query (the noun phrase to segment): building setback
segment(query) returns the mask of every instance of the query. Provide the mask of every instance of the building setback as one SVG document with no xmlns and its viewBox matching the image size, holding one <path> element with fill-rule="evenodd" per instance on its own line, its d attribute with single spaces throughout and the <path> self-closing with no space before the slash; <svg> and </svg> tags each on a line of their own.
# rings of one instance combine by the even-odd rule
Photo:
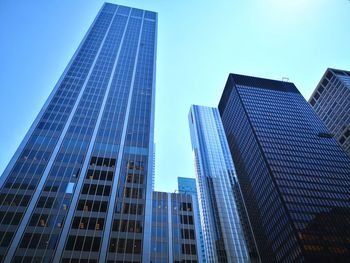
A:
<svg viewBox="0 0 350 263">
<path fill-rule="evenodd" d="M 151 263 L 164 262 L 169 262 L 180 263 L 184 262 L 195 263 L 200 262 L 198 259 L 198 245 L 199 243 L 197 227 L 199 226 L 195 216 L 196 212 L 196 208 L 193 204 L 193 196 L 189 194 L 177 193 L 153 192 L 152 219 L 151 257 Z"/>
<path fill-rule="evenodd" d="M 199 237 L 199 241 L 198 246 L 200 246 L 198 257 L 198 261 L 202 263 L 206 263 L 205 255 L 205 251 L 203 238 L 200 218 L 199 206 L 198 201 L 198 197 L 196 185 L 196 178 L 178 177 L 178 189 L 179 193 L 191 194 L 192 196 L 193 201 L 193 205 L 196 206 L 196 211 L 197 211 L 195 215 L 197 218 L 196 222 L 198 222 L 196 229 L 198 232 Z"/>
<path fill-rule="evenodd" d="M 189 122 L 195 167 L 196 176 L 198 183 L 198 190 L 200 214 L 205 251 L 206 262 L 250 262 L 249 250 L 244 233 L 244 228 L 241 223 L 241 215 L 245 210 L 239 204 L 239 187 L 234 167 L 219 114 L 218 109 L 214 108 L 192 105 L 189 114 Z"/>
<path fill-rule="evenodd" d="M 311 96 L 309 102 L 315 111 L 325 124 L 329 130 L 331 132 L 350 158 L 350 71 L 338 70 L 329 68 L 326 71 L 315 90 Z"/>
<path fill-rule="evenodd" d="M 230 74 L 219 104 L 219 110 L 234 162 L 260 255 L 263 262 L 347 262 L 350 257 L 350 193 L 350 161 L 335 139 L 330 136 L 329 131 L 297 89 L 293 83 L 258 78 L 234 74 Z"/>
<path fill-rule="evenodd" d="M 151 224 L 152 172 L 154 111 L 157 13 L 113 4 L 104 4 L 60 79 L 0 179 L 0 258 L 2 262 L 80 262 L 84 263 L 105 262 L 150 262 L 150 228 L 144 227 Z"/>
</svg>

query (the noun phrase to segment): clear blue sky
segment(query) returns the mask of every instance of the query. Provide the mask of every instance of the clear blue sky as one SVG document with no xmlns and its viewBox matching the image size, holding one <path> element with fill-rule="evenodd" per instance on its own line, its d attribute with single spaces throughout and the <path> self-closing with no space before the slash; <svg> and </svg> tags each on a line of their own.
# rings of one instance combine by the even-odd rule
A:
<svg viewBox="0 0 350 263">
<path fill-rule="evenodd" d="M 159 15 L 155 138 L 156 144 L 156 190 L 173 191 L 177 188 L 177 176 L 194 177 L 194 172 L 187 117 L 190 105 L 195 104 L 217 106 L 228 74 L 232 72 L 276 79 L 287 77 L 295 83 L 305 97 L 309 97 L 327 67 L 332 67 L 350 70 L 350 2 L 346 0 L 223 0 L 215 1 L 181 0 L 110 1 L 112 2 L 157 11 Z M 0 5 L 0 124 L 0 174 L 3 171 L 64 69 L 104 1 L 94 0 L 52 0 L 48 1 L 12 0 L 1 0 Z"/>
</svg>

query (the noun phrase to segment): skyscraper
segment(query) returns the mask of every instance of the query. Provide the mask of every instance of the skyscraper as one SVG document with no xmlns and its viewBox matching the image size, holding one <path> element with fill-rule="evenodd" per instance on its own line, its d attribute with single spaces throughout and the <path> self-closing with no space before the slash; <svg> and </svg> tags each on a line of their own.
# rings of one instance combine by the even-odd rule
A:
<svg viewBox="0 0 350 263">
<path fill-rule="evenodd" d="M 189 121 L 196 176 L 198 183 L 199 204 L 202 228 L 205 250 L 205 255 L 207 262 L 249 262 L 249 251 L 246 242 L 240 216 L 241 211 L 237 204 L 237 188 L 239 188 L 235 171 L 218 110 L 213 108 L 193 105 L 189 113 Z"/>
<path fill-rule="evenodd" d="M 178 177 L 178 189 L 179 193 L 191 194 L 192 196 L 193 202 L 193 206 L 196 206 L 196 213 L 195 215 L 197 219 L 198 225 L 197 224 L 196 229 L 198 232 L 199 238 L 198 246 L 200 246 L 200 249 L 198 249 L 198 261 L 204 263 L 206 262 L 205 255 L 204 241 L 203 239 L 201 223 L 200 218 L 199 206 L 198 201 L 198 197 L 196 185 L 196 179 L 192 178 L 182 177 Z"/>
<path fill-rule="evenodd" d="M 219 104 L 219 110 L 234 162 L 260 255 L 263 262 L 346 262 L 350 257 L 350 193 L 350 160 L 335 140 L 329 135 L 329 131 L 297 89 L 293 83 L 258 78 L 234 74 L 230 74 Z"/>
<path fill-rule="evenodd" d="M 315 111 L 322 120 L 350 158 L 350 71 L 338 70 L 329 68 L 326 71 L 309 100 L 309 102 Z"/>
<path fill-rule="evenodd" d="M 151 263 L 165 262 L 174 263 L 180 263 L 187 262 L 194 263 L 201 262 L 198 258 L 199 247 L 198 246 L 199 241 L 197 228 L 200 226 L 195 217 L 197 208 L 193 205 L 193 196 L 189 194 L 177 193 L 153 192 L 152 218 L 151 253 Z"/>
<path fill-rule="evenodd" d="M 157 13 L 113 4 L 104 4 L 60 79 L 0 179 L 0 229 L 0 257 L 3 262 L 81 262 L 91 263 L 98 262 L 150 262 L 150 241 L 151 229 L 144 227 L 151 224 L 152 172 L 155 80 Z"/>
</svg>

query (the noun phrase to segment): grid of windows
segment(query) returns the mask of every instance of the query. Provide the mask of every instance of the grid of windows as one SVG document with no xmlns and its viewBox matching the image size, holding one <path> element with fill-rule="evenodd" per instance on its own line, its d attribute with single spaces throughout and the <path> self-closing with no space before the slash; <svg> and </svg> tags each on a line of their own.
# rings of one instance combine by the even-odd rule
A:
<svg viewBox="0 0 350 263">
<path fill-rule="evenodd" d="M 169 245 L 172 245 L 172 242 L 169 242 L 170 237 L 169 236 L 169 232 L 168 227 L 169 229 L 168 197 L 169 193 L 157 192 L 153 192 L 152 207 L 152 217 L 151 250 L 151 263 L 160 262 L 169 262 Z"/>
<path fill-rule="evenodd" d="M 125 138 L 125 145 L 123 150 L 120 154 L 121 164 L 119 168 L 119 180 L 114 185 L 114 191 L 116 195 L 114 210 L 110 215 L 115 223 L 116 220 L 144 221 L 145 213 L 145 198 L 148 181 L 153 179 L 146 176 L 150 172 L 148 168 L 152 163 L 152 159 L 153 155 L 149 156 L 148 147 L 152 142 L 150 136 L 151 123 L 152 95 L 153 72 L 155 45 L 155 20 L 146 19 L 148 12 L 144 12 L 144 16 L 142 20 L 138 18 L 133 18 L 134 28 L 134 33 L 130 33 L 126 48 L 132 48 L 132 43 L 138 42 L 137 48 L 138 48 L 137 68 L 122 67 L 125 69 L 124 78 L 129 79 L 133 82 L 133 90 L 128 99 L 130 104 L 129 116 L 126 123 Z M 120 239 L 126 238 L 135 242 L 134 251 L 127 251 L 124 255 L 112 250 L 108 251 L 108 260 L 121 260 L 126 259 L 136 262 L 141 262 L 141 255 L 138 248 L 143 246 L 142 239 L 143 233 L 139 233 L 127 232 L 122 234 L 112 230 L 111 235 L 118 244 Z M 125 59 L 127 63 L 133 53 L 125 51 Z M 111 247 L 113 240 L 112 238 L 108 246 Z M 125 81 L 125 79 L 119 79 L 118 81 Z M 137 26 L 139 31 L 135 32 Z M 132 56 L 136 56 L 136 52 Z"/>
<path fill-rule="evenodd" d="M 332 136 L 334 136 L 350 158 L 350 72 L 346 71 L 331 69 L 328 68 L 309 100 L 310 104 L 318 115 L 322 120 L 330 131 Z"/>
<path fill-rule="evenodd" d="M 106 262 L 141 262 L 143 253 L 142 248 L 144 237 L 143 228 L 145 217 L 145 192 L 153 190 L 147 188 L 149 160 L 148 152 L 153 143 L 151 120 L 154 110 L 154 75 L 156 36 L 156 13 L 112 4 L 104 4 L 102 8 L 55 90 L 52 97 L 19 157 L 8 174 L 2 176 L 5 180 L 0 191 L 1 200 L 0 217 L 0 260 L 14 260 L 18 262 L 48 262 L 54 259 L 64 262 L 97 262 L 107 255 Z"/>
<path fill-rule="evenodd" d="M 202 229 L 201 225 L 199 208 L 197 191 L 196 186 L 196 179 L 192 178 L 180 177 L 178 177 L 178 189 L 180 193 L 189 194 L 191 194 L 194 201 L 195 211 L 196 220 L 195 221 L 196 226 L 197 234 L 199 237 L 200 243 L 200 247 L 198 257 L 198 261 L 204 263 L 206 262 L 204 246 L 204 242 L 203 238 Z"/>
<path fill-rule="evenodd" d="M 111 190 L 113 181 L 118 179 L 114 177 L 119 147 L 112 147 L 120 144 L 124 119 L 127 118 L 125 110 L 127 106 L 127 98 L 130 91 L 130 87 L 132 72 L 136 59 L 135 55 L 137 47 L 137 35 L 139 34 L 140 22 L 136 23 L 134 19 L 129 17 L 130 8 L 118 8 L 116 17 L 121 19 L 122 22 L 115 23 L 118 27 L 115 30 L 123 41 L 117 63 L 116 64 L 115 72 L 107 100 L 100 123 L 90 161 L 88 172 L 97 173 L 106 172 L 110 174 L 111 181 L 101 180 L 92 180 L 85 178 L 81 192 L 81 196 L 87 195 L 86 200 L 104 200 L 108 201 L 111 195 Z M 70 253 L 69 241 L 65 245 L 64 258 L 74 258 L 75 255 L 73 251 Z M 119 242 L 118 253 L 130 253 L 130 251 L 125 249 L 122 252 L 121 247 L 130 243 L 124 240 Z M 103 229 L 98 229 L 101 231 L 95 231 L 94 235 L 101 238 L 103 234 Z M 85 235 L 88 230 L 79 230 L 74 236 Z M 98 215 L 103 218 L 107 218 L 107 212 Z M 82 212 L 75 211 L 75 218 Z M 120 79 L 124 80 L 124 83 L 118 82 Z M 129 71 L 129 77 L 124 74 Z M 108 226 L 104 230 L 109 232 Z M 117 50 L 119 45 L 114 45 Z M 113 237 L 110 242 L 114 242 Z M 97 252 L 95 257 L 98 258 Z"/>
<path fill-rule="evenodd" d="M 98 113 L 101 107 L 116 55 L 123 31 L 121 30 L 125 25 L 125 21 L 124 17 L 114 16 L 101 50 L 97 59 L 75 113 L 67 131 L 57 156 L 53 164 L 44 188 L 50 188 L 51 185 L 57 185 L 63 191 L 59 191 L 54 194 L 52 188 L 48 191 L 43 191 L 39 200 L 49 196 L 58 204 L 43 211 L 37 206 L 34 211 L 50 218 L 42 229 L 27 229 L 20 244 L 20 248 L 25 248 L 28 242 L 25 238 L 27 233 L 30 237 L 34 232 L 36 236 L 40 231 L 44 238 L 46 232 L 46 242 L 52 244 L 49 248 L 42 247 L 44 257 L 50 259 L 62 228 L 57 226 L 64 223 L 65 216 L 71 201 L 72 195 L 72 191 L 67 191 L 68 184 L 71 183 L 74 187 L 82 169 L 84 159 L 87 158 L 87 147 L 92 138 L 94 128 L 95 128 Z M 82 191 L 82 195 L 87 195 L 108 196 L 110 191 L 110 186 L 103 184 L 84 184 Z M 80 240 L 78 235 L 84 230 L 77 230 L 75 234 L 76 240 Z M 26 254 L 31 252 L 18 249 L 17 254 Z M 113 168 L 113 159 L 110 159 L 107 165 Z M 80 247 L 75 247 L 71 250 L 80 250 Z M 86 246 L 83 251 L 88 251 Z M 95 245 L 93 250 L 97 251 Z M 93 102 L 90 98 L 94 98 Z"/>
<path fill-rule="evenodd" d="M 193 200 L 191 195 L 185 194 L 171 194 L 171 205 L 172 225 L 173 247 L 173 258 L 174 262 L 182 262 L 197 263 L 197 252 L 199 241 L 196 236 L 196 227 L 200 227 L 197 225 L 195 225 L 195 216 L 193 206 Z"/>
<path fill-rule="evenodd" d="M 152 207 L 152 222 L 151 255 L 151 263 L 157 263 L 174 262 L 178 263 L 182 262 L 195 263 L 199 262 L 197 257 L 198 257 L 197 245 L 199 240 L 196 235 L 196 227 L 194 221 L 194 217 L 193 200 L 191 195 L 180 193 L 182 194 L 173 193 L 153 192 Z"/>
<path fill-rule="evenodd" d="M 39 122 L 33 132 L 18 159 L 8 175 L 4 174 L 7 178 L 1 190 L 1 194 L 7 199 L 11 196 L 18 202 L 9 201 L 9 205 L 0 207 L 3 212 L 20 211 L 21 218 L 12 223 L 11 229 L 5 220 L 1 224 L 0 228 L 7 233 L 7 237 L 6 242 L 0 242 L 5 249 L 1 249 L 0 253 L 4 255 L 11 242 L 9 235 L 13 237 L 24 213 L 46 168 L 65 125 L 81 90 L 91 67 L 96 57 L 100 45 L 110 24 L 112 18 L 111 14 L 102 11 L 96 20 L 80 49 L 62 80 Z M 64 195 L 66 189 L 64 185 L 68 183 L 67 179 L 60 184 L 48 179 L 43 191 L 51 191 L 58 194 Z M 82 157 L 74 154 L 66 157 L 63 161 L 74 157 L 76 162 Z M 53 203 L 49 206 L 59 209 L 64 204 Z M 46 248 L 45 242 L 35 244 L 39 249 Z M 62 222 L 51 220 L 51 225 L 60 225 Z M 55 169 L 55 173 L 59 173 L 59 169 Z M 70 167 L 72 175 L 74 168 Z M 61 155 L 57 157 L 63 159 Z"/>
<path fill-rule="evenodd" d="M 300 260 L 314 262 L 345 262 L 349 256 L 349 222 L 345 220 L 350 217 L 349 188 L 350 161 L 333 138 L 319 135 L 329 133 L 327 129 L 292 83 L 282 82 L 231 74 L 227 82 L 219 107 L 226 133 L 241 185 L 261 257 L 264 262 L 291 262 Z"/>
</svg>

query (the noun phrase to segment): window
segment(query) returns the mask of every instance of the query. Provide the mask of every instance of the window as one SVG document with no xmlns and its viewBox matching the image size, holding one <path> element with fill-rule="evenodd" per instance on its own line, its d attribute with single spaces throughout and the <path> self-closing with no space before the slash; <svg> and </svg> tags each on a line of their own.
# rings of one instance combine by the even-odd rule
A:
<svg viewBox="0 0 350 263">
<path fill-rule="evenodd" d="M 0 220 L 1 224 L 8 225 L 18 225 L 22 217 L 22 213 L 4 212 L 0 212 Z"/>
<path fill-rule="evenodd" d="M 143 205 L 141 204 L 125 203 L 123 207 L 123 213 L 126 214 L 136 214 L 140 215 L 143 214 Z"/>
<path fill-rule="evenodd" d="M 188 224 L 193 225 L 193 217 L 188 215 L 181 215 L 180 218 L 180 223 L 183 224 Z"/>
<path fill-rule="evenodd" d="M 187 254 L 196 255 L 196 249 L 194 244 L 182 244 L 182 252 L 183 254 Z"/>
<path fill-rule="evenodd" d="M 95 157 L 92 157 L 90 163 L 91 166 L 96 166 L 111 167 L 115 167 L 116 161 L 116 159 L 112 158 Z"/>
<path fill-rule="evenodd" d="M 66 250 L 85 251 L 99 251 L 101 240 L 101 238 L 99 237 L 93 237 L 75 236 L 69 236 L 69 237 L 66 244 Z"/>
<path fill-rule="evenodd" d="M 140 188 L 132 188 L 126 187 L 124 190 L 124 197 L 129 198 L 134 198 L 138 199 L 142 198 L 143 194 L 143 190 Z"/>
<path fill-rule="evenodd" d="M 94 195 L 98 195 L 109 196 L 111 187 L 107 185 L 106 186 L 102 185 L 90 184 L 84 184 L 82 191 L 82 194 Z"/>
<path fill-rule="evenodd" d="M 124 253 L 131 254 L 140 254 L 141 252 L 141 240 L 137 240 L 120 238 L 121 239 L 112 238 L 110 242 L 109 251 L 110 252 Z"/>
<path fill-rule="evenodd" d="M 128 173 L 126 178 L 126 182 L 128 183 L 132 183 L 143 184 L 144 182 L 144 176 L 141 174 L 136 174 Z"/>
<path fill-rule="evenodd" d="M 107 210 L 107 202 L 103 201 L 98 201 L 84 200 L 80 200 L 78 204 L 77 210 L 84 211 L 104 212 L 108 211 Z"/>
<path fill-rule="evenodd" d="M 0 232 L 0 235 L 2 238 L 0 245 L 2 247 L 8 247 L 11 241 L 14 234 L 13 232 Z"/>
<path fill-rule="evenodd" d="M 339 141 L 340 144 L 344 144 L 344 143 L 346 140 L 346 138 L 342 136 Z"/>
<path fill-rule="evenodd" d="M 192 211 L 192 204 L 190 203 L 182 202 L 181 205 L 181 211 Z"/>
<path fill-rule="evenodd" d="M 53 197 L 49 197 L 43 196 L 41 197 L 40 198 L 37 204 L 38 209 L 39 208 L 52 208 L 54 204 L 55 198 Z"/>
<path fill-rule="evenodd" d="M 131 232 L 142 233 L 142 223 L 141 221 L 129 220 L 114 220 L 113 227 L 113 231 L 127 232 Z"/>
<path fill-rule="evenodd" d="M 88 170 L 86 178 L 92 180 L 105 180 L 112 181 L 113 177 L 113 172 L 109 171 L 95 170 Z"/>
<path fill-rule="evenodd" d="M 181 229 L 181 238 L 184 239 L 190 239 L 194 240 L 195 239 L 194 230 L 190 229 Z"/>
<path fill-rule="evenodd" d="M 73 193 L 74 187 L 75 184 L 73 182 L 69 182 L 66 189 L 66 193 L 71 194 Z"/>
</svg>

